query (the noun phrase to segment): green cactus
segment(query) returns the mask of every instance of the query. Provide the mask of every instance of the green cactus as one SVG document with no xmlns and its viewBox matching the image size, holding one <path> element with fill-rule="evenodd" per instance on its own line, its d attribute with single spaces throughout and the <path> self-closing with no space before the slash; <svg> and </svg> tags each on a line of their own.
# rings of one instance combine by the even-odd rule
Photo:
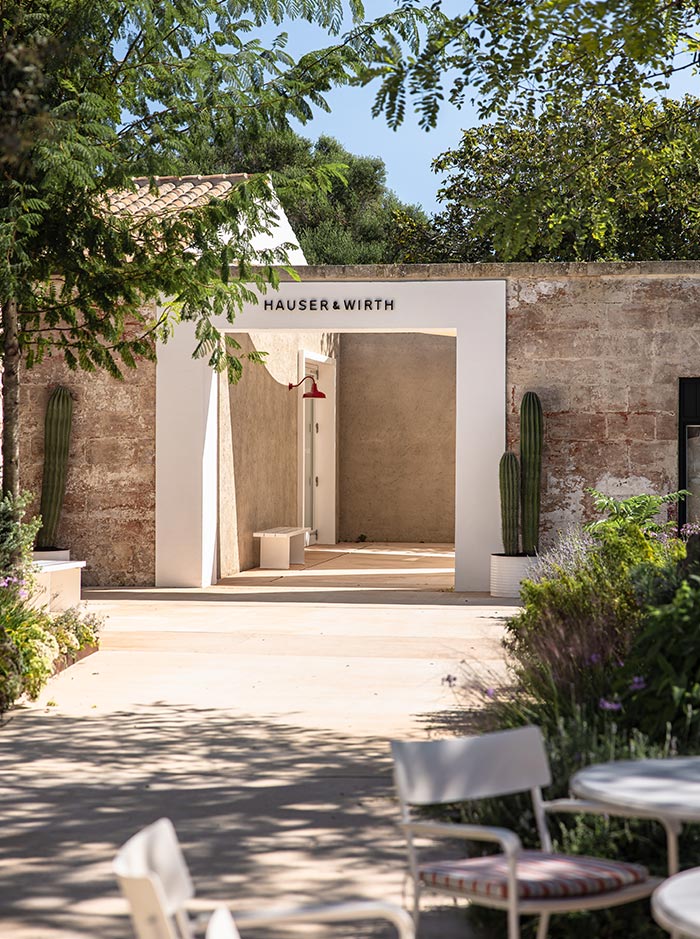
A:
<svg viewBox="0 0 700 939">
<path fill-rule="evenodd" d="M 519 498 L 520 482 L 520 474 L 517 455 L 509 451 L 502 455 L 499 465 L 499 481 L 501 508 L 502 537 L 505 554 L 509 556 L 518 555 Z"/>
<path fill-rule="evenodd" d="M 36 545 L 39 550 L 56 547 L 56 537 L 64 496 L 72 420 L 73 400 L 69 389 L 59 386 L 52 393 L 47 404 L 45 423 L 44 463 L 40 512 L 42 519 L 42 526 L 38 534 Z"/>
<path fill-rule="evenodd" d="M 521 516 L 522 552 L 527 555 L 533 555 L 537 553 L 539 541 L 540 496 L 543 435 L 543 417 L 541 401 L 535 392 L 526 392 L 522 399 L 520 411 L 520 451 L 521 473 Z"/>
</svg>

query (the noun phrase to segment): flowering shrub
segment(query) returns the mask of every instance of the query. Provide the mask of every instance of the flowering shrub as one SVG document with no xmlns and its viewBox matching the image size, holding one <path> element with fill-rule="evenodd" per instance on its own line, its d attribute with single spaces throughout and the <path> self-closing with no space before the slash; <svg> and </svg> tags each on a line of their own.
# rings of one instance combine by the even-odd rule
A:
<svg viewBox="0 0 700 939">
<path fill-rule="evenodd" d="M 96 645 L 101 619 L 72 609 L 55 616 L 31 605 L 31 596 L 34 585 L 32 570 L 32 545 L 41 520 L 24 521 L 24 515 L 30 496 L 24 495 L 15 503 L 9 498 L 0 500 L 0 715 L 23 693 L 34 699 L 54 671 L 59 656 L 71 657 L 87 645 Z"/>
<path fill-rule="evenodd" d="M 585 765 L 609 760 L 700 753 L 700 535 L 690 528 L 679 538 L 658 529 L 652 513 L 664 503 L 645 497 L 601 507 L 613 515 L 589 532 L 571 531 L 540 559 L 522 589 L 523 609 L 507 623 L 505 644 L 510 657 L 512 684 L 487 695 L 483 675 L 465 686 L 472 708 L 475 689 L 484 703 L 484 725 L 496 730 L 532 722 L 543 729 L 554 779 L 547 798 L 566 796 L 571 775 Z M 658 874 L 664 874 L 666 854 L 663 829 L 654 823 L 584 816 L 553 816 L 552 838 L 558 850 L 639 861 Z M 551 939 L 580 937 L 662 936 L 649 917 L 647 905 L 635 905 L 618 911 L 552 919 Z M 527 799 L 515 798 L 455 806 L 451 813 L 462 820 L 512 828 L 526 841 L 532 839 L 533 819 Z M 681 855 L 689 866 L 700 857 L 700 826 L 686 826 L 681 839 Z"/>
<path fill-rule="evenodd" d="M 0 634 L 0 712 L 4 711 L 22 694 L 35 699 L 52 674 L 60 655 L 69 658 L 86 646 L 97 644 L 101 618 L 93 614 L 84 614 L 75 608 L 56 615 L 34 607 L 10 591 L 0 590 L 0 622 L 3 628 Z"/>
<path fill-rule="evenodd" d="M 50 621 L 48 615 L 42 611 L 33 608 L 20 600 L 11 600 L 7 603 L 0 601 L 0 615 L 3 619 L 7 635 L 19 653 L 21 668 L 20 694 L 25 693 L 31 698 L 36 698 L 41 689 L 53 672 L 53 664 L 59 653 L 58 643 L 50 630 Z"/>
<path fill-rule="evenodd" d="M 617 673 L 623 668 L 633 640 L 641 627 L 644 607 L 639 601 L 637 589 L 642 570 L 649 581 L 657 577 L 664 581 L 686 552 L 679 539 L 663 541 L 651 537 L 635 524 L 628 522 L 611 528 L 602 528 L 592 536 L 575 530 L 564 536 L 555 550 L 541 559 L 531 581 L 524 581 L 521 592 L 524 609 L 507 623 L 505 641 L 515 681 L 522 694 L 537 702 L 550 724 L 579 710 L 617 712 L 619 701 L 611 695 L 618 687 Z"/>
<path fill-rule="evenodd" d="M 69 658 L 88 646 L 96 646 L 99 640 L 99 633 L 104 619 L 99 615 L 82 612 L 74 607 L 51 617 L 48 628 L 58 645 L 59 654 Z"/>
</svg>

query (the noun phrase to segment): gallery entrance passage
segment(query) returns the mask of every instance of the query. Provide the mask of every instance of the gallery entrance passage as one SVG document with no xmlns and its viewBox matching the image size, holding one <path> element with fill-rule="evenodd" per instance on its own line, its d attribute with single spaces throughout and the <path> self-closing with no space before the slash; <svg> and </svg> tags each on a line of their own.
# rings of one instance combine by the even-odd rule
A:
<svg viewBox="0 0 700 939">
<path fill-rule="evenodd" d="M 454 544 L 363 543 L 342 543 L 334 545 L 313 545 L 306 548 L 303 565 L 292 565 L 289 570 L 252 569 L 219 581 L 219 586 L 254 587 L 262 589 L 299 591 L 301 599 L 305 593 L 319 591 L 337 592 L 368 591 L 437 591 L 452 592 L 454 581 Z"/>
</svg>

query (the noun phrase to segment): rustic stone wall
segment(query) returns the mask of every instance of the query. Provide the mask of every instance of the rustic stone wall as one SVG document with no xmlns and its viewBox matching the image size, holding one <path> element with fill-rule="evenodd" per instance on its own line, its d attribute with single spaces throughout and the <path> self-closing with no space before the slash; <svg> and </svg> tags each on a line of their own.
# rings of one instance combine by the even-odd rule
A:
<svg viewBox="0 0 700 939">
<path fill-rule="evenodd" d="M 543 532 L 545 544 L 554 532 L 590 516 L 591 506 L 585 487 L 593 487 L 612 495 L 670 491 L 678 487 L 678 378 L 700 376 L 700 277 L 641 276 L 618 274 L 591 276 L 588 270 L 584 275 L 537 278 L 536 273 L 508 280 L 508 444 L 517 445 L 518 407 L 523 391 L 535 389 L 541 396 L 546 417 L 543 492 Z"/>
<path fill-rule="evenodd" d="M 53 388 L 59 383 L 70 389 L 74 397 L 73 423 L 65 499 L 59 530 L 60 545 L 71 548 L 73 558 L 88 562 L 83 574 L 83 585 L 153 585 L 155 575 L 155 364 L 144 361 L 121 382 L 113 379 L 103 372 L 70 372 L 57 355 L 22 373 L 21 404 L 22 412 L 21 466 L 22 486 L 37 495 L 35 506 L 38 511 L 44 453 L 43 428 L 46 403 Z"/>
<path fill-rule="evenodd" d="M 503 399 L 508 415 L 508 446 L 516 446 L 518 405 L 524 390 L 535 390 L 542 396 L 546 417 L 543 505 L 544 544 L 555 531 L 588 516 L 587 485 L 615 494 L 677 488 L 677 434 L 678 378 L 700 376 L 700 262 L 663 262 L 647 264 L 574 264 L 444 265 L 397 267 L 306 268 L 302 278 L 315 281 L 490 279 L 506 279 L 508 300 L 507 381 Z M 86 560 L 85 584 L 153 584 L 155 528 L 154 500 L 155 400 L 155 365 L 143 363 L 119 383 L 100 373 L 70 373 L 56 357 L 23 374 L 22 486 L 39 492 L 43 451 L 43 413 L 50 391 L 57 382 L 67 385 L 77 397 L 66 501 L 60 534 L 77 558 Z M 246 473 L 252 499 L 266 465 L 251 448 Z M 295 497 L 288 480 L 284 484 L 290 520 L 294 521 Z M 264 384 L 284 382 L 285 375 L 257 375 Z M 291 453 L 295 443 L 290 435 L 284 446 Z M 244 458 L 239 455 L 237 471 L 243 473 Z M 231 424 L 237 405 L 231 396 Z M 287 404 L 285 387 L 276 389 Z M 248 413 L 254 425 L 261 414 Z M 246 526 L 260 524 L 251 516 Z"/>
<path fill-rule="evenodd" d="M 523 392 L 536 390 L 542 398 L 546 422 L 543 474 L 542 544 L 549 544 L 556 532 L 592 516 L 587 486 L 615 495 L 666 491 L 678 488 L 678 378 L 700 376 L 700 264 L 696 262 L 655 262 L 651 263 L 505 264 L 419 265 L 402 267 L 306 268 L 305 280 L 402 280 L 503 279 L 507 285 L 507 446 L 517 449 L 518 409 Z"/>
</svg>

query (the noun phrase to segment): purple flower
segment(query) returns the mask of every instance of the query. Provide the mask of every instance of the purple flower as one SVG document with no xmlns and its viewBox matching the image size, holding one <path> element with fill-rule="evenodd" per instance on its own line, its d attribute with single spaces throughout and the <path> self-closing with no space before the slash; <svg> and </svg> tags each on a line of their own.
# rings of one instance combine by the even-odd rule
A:
<svg viewBox="0 0 700 939">
<path fill-rule="evenodd" d="M 23 588 L 19 590 L 19 597 L 22 599 L 27 599 L 29 595 L 29 592 L 25 589 Z"/>
<path fill-rule="evenodd" d="M 601 660 L 601 655 L 598 653 L 592 653 L 589 657 L 587 661 L 589 665 L 595 665 L 600 664 Z"/>
<path fill-rule="evenodd" d="M 599 700 L 599 709 L 607 711 L 620 711 L 622 707 L 621 703 L 616 701 L 611 701 L 601 697 Z"/>
<path fill-rule="evenodd" d="M 632 691 L 640 691 L 646 688 L 646 682 L 643 676 L 633 676 L 629 686 Z"/>
<path fill-rule="evenodd" d="M 485 691 L 486 696 L 490 699 L 494 698 L 496 693 L 494 688 L 486 688 Z"/>
</svg>

